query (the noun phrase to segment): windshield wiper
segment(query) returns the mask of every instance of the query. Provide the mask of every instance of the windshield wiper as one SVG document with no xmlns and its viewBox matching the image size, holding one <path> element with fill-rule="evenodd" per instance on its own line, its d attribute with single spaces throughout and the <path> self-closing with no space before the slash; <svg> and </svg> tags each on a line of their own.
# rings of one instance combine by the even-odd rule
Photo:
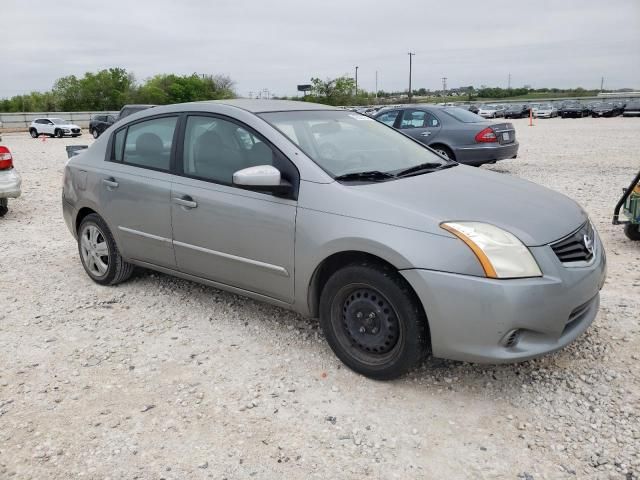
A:
<svg viewBox="0 0 640 480">
<path fill-rule="evenodd" d="M 454 162 L 444 164 L 440 163 L 430 162 L 426 162 L 400 171 L 396 173 L 396 177 L 402 177 L 425 172 L 430 172 L 443 169 L 449 168 L 458 164 Z"/>
<path fill-rule="evenodd" d="M 335 180 L 341 181 L 364 180 L 370 180 L 372 181 L 383 180 L 396 177 L 389 173 L 376 170 L 371 170 L 373 171 L 354 172 L 341 175 L 335 177 Z"/>
</svg>

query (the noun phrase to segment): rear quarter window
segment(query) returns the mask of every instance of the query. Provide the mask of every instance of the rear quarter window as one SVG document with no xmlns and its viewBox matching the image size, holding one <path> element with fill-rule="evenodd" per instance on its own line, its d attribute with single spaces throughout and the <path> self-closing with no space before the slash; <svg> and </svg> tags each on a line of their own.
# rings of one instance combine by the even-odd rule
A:
<svg viewBox="0 0 640 480">
<path fill-rule="evenodd" d="M 456 107 L 451 108 L 447 108 L 443 109 L 445 113 L 457 120 L 464 123 L 470 123 L 483 122 L 486 120 L 484 118 L 468 110 L 463 109 Z"/>
</svg>

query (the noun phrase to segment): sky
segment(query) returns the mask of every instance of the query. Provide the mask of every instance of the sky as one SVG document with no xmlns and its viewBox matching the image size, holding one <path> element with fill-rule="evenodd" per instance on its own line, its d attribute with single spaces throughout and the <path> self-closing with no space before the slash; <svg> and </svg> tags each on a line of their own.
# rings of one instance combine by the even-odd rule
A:
<svg viewBox="0 0 640 480">
<path fill-rule="evenodd" d="M 318 3 L 287 0 L 111 0 L 107 2 L 68 0 L 52 4 L 51 0 L 1 0 L 0 11 L 2 34 L 0 38 L 0 98 L 29 92 L 50 90 L 57 78 L 113 67 L 124 67 L 140 81 L 159 73 L 198 74 L 224 74 L 230 76 L 240 97 L 266 89 L 276 95 L 296 95 L 296 85 L 308 83 L 311 77 L 330 78 L 353 74 L 358 65 L 358 86 L 373 92 L 378 71 L 378 88 L 389 91 L 408 89 L 409 52 L 413 52 L 413 88 L 440 89 L 446 76 L 448 88 L 471 85 L 506 86 L 511 73 L 511 86 L 599 88 L 602 76 L 607 90 L 626 87 L 640 89 L 640 0 L 452 0 L 441 2 L 422 0 L 324 0 Z"/>
</svg>

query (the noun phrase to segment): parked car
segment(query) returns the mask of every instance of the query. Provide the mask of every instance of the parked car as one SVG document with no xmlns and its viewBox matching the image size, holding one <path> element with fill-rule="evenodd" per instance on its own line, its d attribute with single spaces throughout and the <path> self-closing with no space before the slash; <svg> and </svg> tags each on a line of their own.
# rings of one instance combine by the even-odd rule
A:
<svg viewBox="0 0 640 480">
<path fill-rule="evenodd" d="M 639 116 L 640 116 L 640 100 L 634 100 L 630 101 L 626 104 L 622 114 L 624 117 Z"/>
<path fill-rule="evenodd" d="M 569 103 L 565 104 L 560 113 L 561 118 L 581 118 L 587 116 L 589 116 L 590 112 L 589 108 L 585 105 L 577 102 L 573 103 Z"/>
<path fill-rule="evenodd" d="M 509 105 L 504 113 L 504 119 L 511 118 L 524 118 L 529 116 L 530 109 L 527 105 L 517 104 Z"/>
<path fill-rule="evenodd" d="M 282 101 L 231 100 L 162 106 L 118 123 L 83 153 L 71 158 L 65 167 L 62 196 L 63 216 L 78 245 L 79 258 L 88 276 L 99 285 L 112 285 L 127 280 L 136 264 L 295 310 L 302 315 L 318 316 L 330 347 L 348 367 L 375 379 L 392 379 L 412 369 L 430 350 L 434 356 L 466 361 L 495 363 L 525 360 L 565 347 L 585 331 L 596 316 L 606 269 L 603 245 L 582 207 L 562 194 L 514 177 L 461 165 L 441 157 L 418 142 L 366 116 L 322 105 Z M 471 112 L 444 107 L 441 116 Z"/>
<path fill-rule="evenodd" d="M 81 128 L 77 125 L 69 122 L 61 118 L 38 118 L 33 120 L 29 128 L 29 132 L 32 138 L 37 138 L 41 135 L 46 135 L 52 137 L 56 137 L 61 138 L 65 136 L 77 137 L 81 135 Z"/>
<path fill-rule="evenodd" d="M 89 132 L 93 137 L 97 139 L 105 130 L 115 123 L 116 119 L 113 115 L 107 114 L 100 114 L 92 117 L 89 124 Z"/>
<path fill-rule="evenodd" d="M 430 147 L 444 157 L 463 163 L 476 166 L 510 158 L 516 158 L 519 146 L 512 123 L 497 123 L 489 121 L 471 112 L 455 107 L 442 107 L 419 104 L 417 105 L 406 105 L 386 110 L 374 116 L 375 119 L 392 127 Z"/>
<path fill-rule="evenodd" d="M 541 104 L 535 109 L 533 113 L 534 117 L 539 118 L 553 118 L 558 116 L 558 111 L 556 107 L 551 104 Z"/>
<path fill-rule="evenodd" d="M 479 108 L 478 115 L 484 118 L 491 118 L 504 117 L 504 110 L 495 105 L 484 105 Z"/>
<path fill-rule="evenodd" d="M 149 104 L 129 104 L 123 106 L 119 113 L 117 120 L 120 120 L 134 113 L 155 107 L 157 105 Z"/>
<path fill-rule="evenodd" d="M 592 117 L 596 118 L 601 117 L 614 117 L 622 114 L 623 108 L 618 104 L 611 103 L 607 102 L 603 102 L 593 107 L 591 113 Z"/>
<path fill-rule="evenodd" d="M 4 216 L 8 211 L 8 198 L 18 198 L 21 194 L 21 178 L 14 166 L 12 154 L 6 146 L 0 146 L 0 217 Z"/>
</svg>

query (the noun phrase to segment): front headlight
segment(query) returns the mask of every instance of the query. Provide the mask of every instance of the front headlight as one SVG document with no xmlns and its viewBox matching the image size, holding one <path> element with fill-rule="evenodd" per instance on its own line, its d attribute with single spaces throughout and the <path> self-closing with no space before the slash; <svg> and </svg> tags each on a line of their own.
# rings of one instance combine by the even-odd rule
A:
<svg viewBox="0 0 640 480">
<path fill-rule="evenodd" d="M 439 225 L 460 239 L 471 249 L 478 259 L 487 277 L 504 279 L 509 278 L 538 277 L 542 276 L 542 272 L 529 250 L 519 239 L 509 232 L 490 224 L 478 222 L 468 222 L 444 222 Z"/>
</svg>

